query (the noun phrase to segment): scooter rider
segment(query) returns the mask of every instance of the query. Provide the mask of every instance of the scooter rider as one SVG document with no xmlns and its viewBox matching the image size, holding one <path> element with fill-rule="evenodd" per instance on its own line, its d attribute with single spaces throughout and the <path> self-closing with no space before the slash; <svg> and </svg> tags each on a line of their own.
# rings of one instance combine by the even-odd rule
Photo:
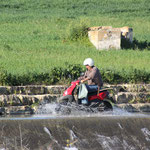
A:
<svg viewBox="0 0 150 150">
<path fill-rule="evenodd" d="M 83 83 L 87 81 L 88 83 L 88 87 L 87 85 L 88 90 L 93 90 L 93 89 L 97 90 L 97 95 L 99 95 L 99 91 L 103 85 L 103 80 L 102 82 L 101 74 L 98 68 L 94 66 L 94 62 L 93 59 L 89 58 L 88 58 L 84 60 L 83 65 L 86 66 L 86 70 L 87 69 L 84 75 L 84 76 L 77 78 L 79 79 L 81 83 Z"/>
</svg>

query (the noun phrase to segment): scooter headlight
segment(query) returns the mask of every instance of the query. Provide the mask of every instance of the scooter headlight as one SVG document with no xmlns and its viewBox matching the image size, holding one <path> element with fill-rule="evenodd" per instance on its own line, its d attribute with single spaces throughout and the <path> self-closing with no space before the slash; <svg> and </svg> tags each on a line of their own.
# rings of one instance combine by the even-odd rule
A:
<svg viewBox="0 0 150 150">
<path fill-rule="evenodd" d="M 69 93 L 66 91 L 65 94 L 66 95 Z"/>
</svg>

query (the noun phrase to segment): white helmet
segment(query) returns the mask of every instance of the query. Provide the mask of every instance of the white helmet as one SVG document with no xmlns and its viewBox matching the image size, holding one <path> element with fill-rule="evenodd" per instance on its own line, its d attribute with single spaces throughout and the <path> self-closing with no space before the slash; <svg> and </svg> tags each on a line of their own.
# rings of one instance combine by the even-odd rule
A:
<svg viewBox="0 0 150 150">
<path fill-rule="evenodd" d="M 94 66 L 94 62 L 93 59 L 89 58 L 88 58 L 84 60 L 83 65 L 87 66 L 86 65 L 93 67 L 91 66 Z"/>
</svg>

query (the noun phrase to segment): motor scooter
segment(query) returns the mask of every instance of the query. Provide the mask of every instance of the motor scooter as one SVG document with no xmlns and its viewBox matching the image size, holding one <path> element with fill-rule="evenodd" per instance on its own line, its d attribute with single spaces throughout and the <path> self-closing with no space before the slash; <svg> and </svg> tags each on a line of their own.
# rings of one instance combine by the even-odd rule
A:
<svg viewBox="0 0 150 150">
<path fill-rule="evenodd" d="M 111 88 L 106 88 L 100 89 L 98 96 L 97 93 L 98 92 L 96 89 L 92 90 L 89 90 L 87 85 L 86 84 L 82 84 L 79 82 L 81 81 L 77 80 L 70 83 L 72 84 L 64 91 L 63 96 L 59 98 L 57 102 L 58 102 L 58 106 L 55 110 L 58 112 L 62 112 L 64 114 L 70 114 L 72 110 L 78 110 L 92 112 L 93 112 L 112 111 L 113 109 L 114 104 L 114 100 L 109 96 L 109 91 L 107 91 Z M 87 96 L 85 100 L 84 96 L 82 99 L 82 96 L 79 96 L 79 91 L 82 85 L 82 87 L 84 87 L 87 92 Z"/>
</svg>

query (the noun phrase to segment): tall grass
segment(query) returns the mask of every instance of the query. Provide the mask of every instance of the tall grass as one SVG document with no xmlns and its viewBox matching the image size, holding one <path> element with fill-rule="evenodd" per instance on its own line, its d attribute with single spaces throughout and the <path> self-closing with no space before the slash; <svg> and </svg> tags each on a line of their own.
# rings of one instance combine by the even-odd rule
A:
<svg viewBox="0 0 150 150">
<path fill-rule="evenodd" d="M 96 66 L 102 69 L 111 69 L 122 72 L 122 69 L 127 72 L 133 69 L 144 70 L 150 73 L 150 52 L 148 47 L 144 47 L 141 51 L 141 49 L 134 50 L 132 49 L 124 50 L 100 51 L 96 50 L 94 46 L 87 39 L 74 41 L 70 41 L 70 31 L 77 26 L 83 24 L 88 27 L 93 26 L 105 26 L 109 25 L 116 27 L 129 26 L 133 28 L 134 38 L 140 43 L 145 42 L 150 43 L 150 3 L 146 0 L 106 0 L 103 1 L 99 0 L 47 0 L 12 0 L 14 1 L 6 0 L 0 0 L 0 66 L 9 73 L 16 75 L 21 75 L 29 73 L 43 73 L 49 72 L 52 68 L 57 67 L 65 68 L 67 64 L 82 64 L 85 58 L 92 57 L 95 61 Z"/>
</svg>

